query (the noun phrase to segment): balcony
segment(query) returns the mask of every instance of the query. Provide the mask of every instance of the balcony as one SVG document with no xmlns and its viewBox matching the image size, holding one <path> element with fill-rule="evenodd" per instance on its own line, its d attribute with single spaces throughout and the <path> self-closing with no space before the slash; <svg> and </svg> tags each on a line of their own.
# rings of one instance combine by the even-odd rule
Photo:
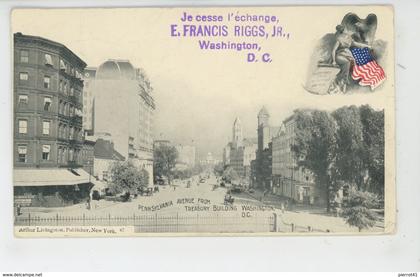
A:
<svg viewBox="0 0 420 277">
<path fill-rule="evenodd" d="M 82 117 L 77 115 L 72 115 L 74 116 L 70 116 L 69 119 L 70 123 L 73 125 L 81 125 L 82 123 Z"/>
<path fill-rule="evenodd" d="M 69 101 L 70 101 L 77 104 L 78 102 L 79 104 L 78 98 L 76 96 L 72 95 L 68 96 Z"/>
</svg>

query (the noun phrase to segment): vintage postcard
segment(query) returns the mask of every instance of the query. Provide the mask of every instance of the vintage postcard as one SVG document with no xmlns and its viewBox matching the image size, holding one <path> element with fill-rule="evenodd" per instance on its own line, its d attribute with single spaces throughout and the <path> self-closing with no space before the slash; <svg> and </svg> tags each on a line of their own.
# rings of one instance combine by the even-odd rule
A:
<svg viewBox="0 0 420 277">
<path fill-rule="evenodd" d="M 13 186 L 15 236 L 22 237 L 148 236 L 153 235 L 203 236 L 348 235 L 390 234 L 396 231 L 395 156 L 394 20 L 392 6 L 302 6 L 232 7 L 14 9 L 11 15 L 11 33 L 13 60 Z"/>
</svg>

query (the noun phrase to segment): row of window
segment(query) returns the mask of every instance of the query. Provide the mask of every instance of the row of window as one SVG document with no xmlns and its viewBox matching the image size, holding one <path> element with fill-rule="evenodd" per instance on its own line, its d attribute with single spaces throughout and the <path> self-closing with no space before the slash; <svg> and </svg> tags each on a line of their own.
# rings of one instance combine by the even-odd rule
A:
<svg viewBox="0 0 420 277">
<path fill-rule="evenodd" d="M 50 111 L 52 103 L 52 97 L 48 96 L 44 96 L 43 106 L 43 110 L 46 111 Z M 20 94 L 18 97 L 18 104 L 21 105 L 28 105 L 29 101 L 28 95 L 24 94 Z"/>
<path fill-rule="evenodd" d="M 28 150 L 26 145 L 18 145 L 18 161 L 24 163 L 28 162 L 27 161 L 27 154 Z M 51 146 L 49 145 L 42 145 L 42 159 L 43 161 L 47 161 L 50 160 L 50 156 Z"/>
<path fill-rule="evenodd" d="M 64 60 L 60 59 L 60 64 L 59 66 L 60 70 L 63 70 L 67 73 L 71 75 L 81 79 L 82 77 L 82 73 L 77 70 L 72 66 L 65 62 Z M 20 62 L 23 63 L 29 63 L 29 51 L 27 50 L 20 50 Z M 54 67 L 52 55 L 45 52 L 43 56 L 44 58 L 44 64 L 47 66 Z"/>
<path fill-rule="evenodd" d="M 64 93 L 64 94 L 72 96 L 77 96 L 75 97 L 80 98 L 81 94 L 79 91 L 75 90 L 73 86 L 72 86 L 67 82 L 63 80 L 59 80 L 59 91 Z M 50 89 L 51 87 L 51 77 L 47 75 L 44 75 L 43 80 L 43 88 L 46 89 Z M 19 72 L 19 80 L 22 82 L 27 82 L 29 79 L 29 73 L 27 72 Z"/>
<path fill-rule="evenodd" d="M 19 134 L 27 134 L 28 132 L 28 120 L 24 119 L 19 119 L 18 122 L 18 130 Z M 50 135 L 50 131 L 51 123 L 49 120 L 43 120 L 42 123 L 42 134 L 45 135 Z"/>
<path fill-rule="evenodd" d="M 81 157 L 80 156 L 80 151 L 78 150 L 69 149 L 66 147 L 59 147 L 58 150 L 57 162 L 61 163 L 65 163 L 68 161 L 73 161 L 80 162 Z M 18 162 L 25 163 L 27 163 L 28 152 L 28 148 L 27 145 L 18 145 L 17 152 L 18 150 Z M 51 158 L 51 145 L 45 144 L 43 145 L 42 146 L 42 160 L 45 161 L 49 161 Z"/>
<path fill-rule="evenodd" d="M 83 133 L 81 129 L 79 128 L 69 127 L 65 124 L 59 124 L 58 131 L 58 137 L 61 138 L 76 139 L 80 141 L 83 140 Z"/>
<path fill-rule="evenodd" d="M 47 75 L 44 75 L 43 82 L 43 88 L 48 89 L 50 89 L 51 85 L 51 77 Z M 29 79 L 29 73 L 27 72 L 19 72 L 19 80 L 22 82 L 27 82 Z"/>
<path fill-rule="evenodd" d="M 65 102 L 61 100 L 59 102 L 59 114 L 65 115 L 68 116 L 78 116 L 82 117 L 83 115 L 82 111 L 71 104 Z"/>
<path fill-rule="evenodd" d="M 70 127 L 64 124 L 59 124 L 58 133 L 58 137 L 61 138 L 75 139 L 79 140 L 83 140 L 83 134 L 82 129 L 78 128 Z M 18 122 L 18 130 L 19 134 L 27 134 L 28 132 L 28 120 L 24 119 L 19 119 Z M 51 127 L 51 121 L 47 120 L 43 120 L 42 123 L 42 135 L 48 136 L 50 135 Z"/>
<path fill-rule="evenodd" d="M 59 104 L 59 114 L 62 114 L 68 116 L 75 116 L 73 115 L 81 116 L 83 115 L 81 111 L 73 106 L 72 104 L 66 103 L 60 99 Z M 49 111 L 51 110 L 52 102 L 52 97 L 46 96 L 44 96 L 43 106 L 43 110 L 45 111 Z M 22 106 L 23 105 L 28 105 L 29 102 L 28 95 L 24 94 L 20 94 L 18 97 L 18 104 Z"/>
</svg>

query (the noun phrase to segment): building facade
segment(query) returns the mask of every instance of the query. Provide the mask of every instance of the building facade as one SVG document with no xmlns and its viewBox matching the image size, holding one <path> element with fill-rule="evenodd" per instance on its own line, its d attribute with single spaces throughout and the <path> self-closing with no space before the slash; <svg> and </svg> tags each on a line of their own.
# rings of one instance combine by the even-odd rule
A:
<svg viewBox="0 0 420 277">
<path fill-rule="evenodd" d="M 83 81 L 84 79 L 83 102 L 83 128 L 86 135 L 93 136 L 94 134 L 94 114 L 95 116 L 94 107 L 94 92 L 91 88 L 95 86 L 94 85 L 96 74 L 96 68 L 92 67 L 88 67 L 84 69 Z"/>
<path fill-rule="evenodd" d="M 108 60 L 99 66 L 94 74 L 95 78 L 89 82 L 89 90 L 91 90 L 93 97 L 93 103 L 92 108 L 94 133 L 107 133 L 111 134 L 115 149 L 119 153 L 139 168 L 145 169 L 149 175 L 149 185 L 153 186 L 153 116 L 155 108 L 155 104 L 152 95 L 153 90 L 148 79 L 143 70 L 134 68 L 130 62 L 125 60 Z"/>
<path fill-rule="evenodd" d="M 192 145 L 178 145 L 174 147 L 176 148 L 178 153 L 177 166 L 179 168 L 184 168 L 182 169 L 190 168 L 190 169 L 195 167 L 197 158 L 196 155 L 196 147 Z"/>
<path fill-rule="evenodd" d="M 251 175 L 251 161 L 255 159 L 256 155 L 257 145 L 257 140 L 253 138 L 244 138 L 243 135 L 242 125 L 240 119 L 236 118 L 233 124 L 232 129 L 232 137 L 231 141 L 227 144 L 223 151 L 223 160 L 224 166 L 228 166 L 232 167 L 235 171 L 241 178 L 245 182 L 249 182 Z"/>
<path fill-rule="evenodd" d="M 257 133 L 258 137 L 258 145 L 255 162 L 253 168 L 254 172 L 250 173 L 253 177 L 252 183 L 254 187 L 257 187 L 264 190 L 271 190 L 272 184 L 272 140 L 273 134 L 277 134 L 279 127 L 270 126 L 270 115 L 264 105 L 259 112 L 257 117 L 258 121 Z"/>
<path fill-rule="evenodd" d="M 294 114 L 284 120 L 278 133 L 273 139 L 272 146 L 272 173 L 273 193 L 292 199 L 297 202 L 302 203 L 312 204 L 316 202 L 321 202 L 322 198 L 318 197 L 320 194 L 316 190 L 315 183 L 311 172 L 303 168 L 298 166 L 297 161 L 292 149 L 296 135 L 296 124 Z"/>
<path fill-rule="evenodd" d="M 119 153 L 114 149 L 114 145 L 111 138 L 109 134 L 105 136 L 103 134 L 97 138 L 94 149 L 94 159 L 93 176 L 98 180 L 108 182 L 106 181 L 110 181 L 111 173 L 111 168 L 115 162 L 121 162 L 125 160 L 124 156 Z"/>
<path fill-rule="evenodd" d="M 84 135 L 82 125 L 83 93 L 83 83 L 82 76 L 86 63 L 64 45 L 41 37 L 25 35 L 17 32 L 14 36 L 14 137 L 14 176 L 15 200 L 23 201 L 26 205 L 57 206 L 71 204 L 85 197 L 89 189 L 88 174 L 81 169 L 83 162 Z M 63 199 L 64 193 L 69 199 Z"/>
<path fill-rule="evenodd" d="M 14 124 L 14 167 L 55 167 L 82 166 L 82 158 L 81 153 L 84 138 L 82 129 L 83 81 L 81 77 L 86 64 L 70 50 L 63 45 L 40 37 L 28 36 L 17 33 L 14 37 Z"/>
</svg>

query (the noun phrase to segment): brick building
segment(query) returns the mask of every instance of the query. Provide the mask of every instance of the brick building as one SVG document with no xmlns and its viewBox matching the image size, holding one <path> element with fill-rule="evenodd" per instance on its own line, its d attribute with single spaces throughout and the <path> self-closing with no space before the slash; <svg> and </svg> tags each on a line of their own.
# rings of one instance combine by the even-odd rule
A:
<svg viewBox="0 0 420 277">
<path fill-rule="evenodd" d="M 85 192 L 89 190 L 88 174 L 79 167 L 83 166 L 83 152 L 84 138 L 82 126 L 82 111 L 83 85 L 82 76 L 86 63 L 64 45 L 44 38 L 16 33 L 14 37 L 14 87 L 13 91 L 14 101 L 14 171 L 15 197 L 25 198 L 27 202 L 38 205 L 58 205 L 65 204 L 63 199 L 56 194 L 65 190 L 67 195 L 74 195 L 68 202 L 83 198 Z M 22 195 L 30 195 L 29 200 Z M 33 199 L 35 195 L 39 195 L 38 199 Z"/>
</svg>

